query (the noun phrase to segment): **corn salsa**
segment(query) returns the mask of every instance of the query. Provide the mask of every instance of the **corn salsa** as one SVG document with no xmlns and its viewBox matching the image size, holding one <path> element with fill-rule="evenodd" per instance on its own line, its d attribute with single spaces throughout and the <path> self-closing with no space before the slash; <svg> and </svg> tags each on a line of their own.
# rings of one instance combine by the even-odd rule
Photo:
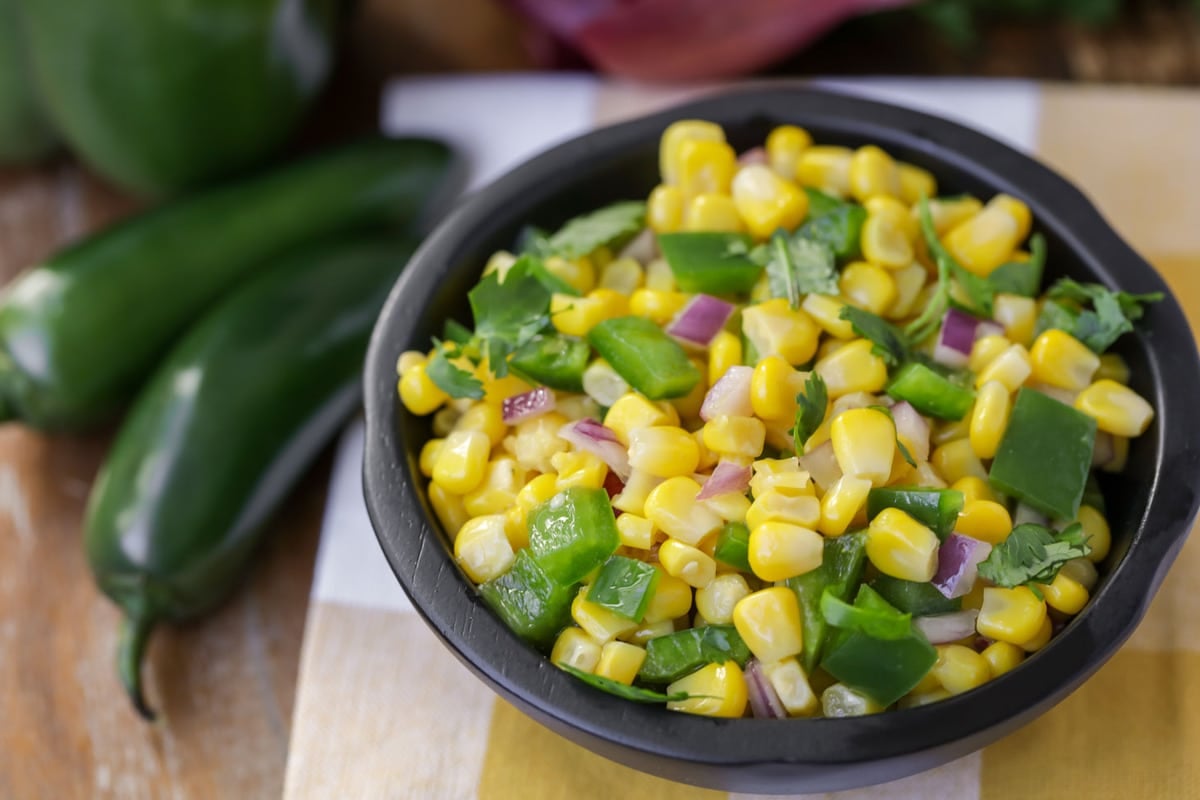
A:
<svg viewBox="0 0 1200 800">
<path fill-rule="evenodd" d="M 1121 472 L 1132 440 L 1150 427 L 1155 411 L 1130 385 L 1130 368 L 1110 348 L 1158 298 L 1070 280 L 1042 281 L 1048 246 L 1021 198 L 940 193 L 934 174 L 870 144 L 855 149 L 815 143 L 807 131 L 787 124 L 771 130 L 763 145 L 738 153 L 716 123 L 683 119 L 662 132 L 659 183 L 645 200 L 618 202 L 572 219 L 554 233 L 528 227 L 512 250 L 493 254 L 470 296 L 471 320 L 449 320 L 429 351 L 400 354 L 398 393 L 409 413 L 431 416 L 432 435 L 418 456 L 431 504 L 464 573 L 510 629 L 578 679 L 623 698 L 716 717 L 848 717 L 922 705 L 971 690 L 1017 667 L 1086 607 L 1112 539 L 1096 472 Z"/>
</svg>

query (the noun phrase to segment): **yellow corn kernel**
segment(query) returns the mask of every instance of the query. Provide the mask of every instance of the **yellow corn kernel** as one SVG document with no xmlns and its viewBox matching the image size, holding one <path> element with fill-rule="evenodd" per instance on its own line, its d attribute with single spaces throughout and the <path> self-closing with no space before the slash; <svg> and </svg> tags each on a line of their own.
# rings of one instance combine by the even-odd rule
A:
<svg viewBox="0 0 1200 800">
<path fill-rule="evenodd" d="M 654 531 L 652 523 L 648 520 L 636 514 L 623 513 L 616 517 L 616 524 L 621 544 L 626 547 L 644 550 L 648 550 L 652 547 L 654 540 Z"/>
<path fill-rule="evenodd" d="M 688 203 L 684 217 L 684 230 L 694 232 L 742 232 L 744 228 L 742 219 L 732 198 L 724 194 L 707 193 L 696 196 Z"/>
<path fill-rule="evenodd" d="M 1021 648 L 1027 652 L 1035 652 L 1045 646 L 1049 641 L 1053 633 L 1053 626 L 1048 614 L 1043 620 L 1037 633 L 1029 640 L 1021 644 Z"/>
<path fill-rule="evenodd" d="M 603 645 L 599 658 L 594 670 L 594 674 L 628 685 L 632 684 L 646 657 L 646 652 L 644 648 L 636 645 L 620 641 L 612 641 Z"/>
<path fill-rule="evenodd" d="M 733 178 L 731 190 L 736 208 L 751 235 L 763 240 L 780 228 L 791 230 L 797 227 L 804 218 L 808 209 L 808 196 L 791 181 L 780 177 L 767 165 L 753 164 L 741 168 Z"/>
<path fill-rule="evenodd" d="M 612 500 L 613 507 L 621 511 L 645 516 L 644 505 L 652 490 L 663 483 L 663 479 L 648 474 L 640 471 L 633 471 L 630 476 L 625 482 L 624 488 Z"/>
<path fill-rule="evenodd" d="M 1009 390 L 997 381 L 988 381 L 979 389 L 970 419 L 969 438 L 972 449 L 980 459 L 990 459 L 994 457 L 1007 427 L 1011 406 Z"/>
<path fill-rule="evenodd" d="M 432 420 L 432 431 L 435 437 L 444 437 L 454 430 L 461 414 L 458 408 L 454 406 L 444 406 L 435 413 Z"/>
<path fill-rule="evenodd" d="M 946 234 L 943 241 L 947 249 L 965 269 L 984 278 L 1011 258 L 1018 244 L 1028 233 L 1030 222 L 1030 213 L 1024 203 L 1009 196 L 1001 194 L 994 197 L 979 213 L 955 227 Z"/>
<path fill-rule="evenodd" d="M 918 307 L 917 302 L 926 282 L 927 274 L 924 268 L 918 263 L 914 263 L 892 271 L 890 275 L 895 283 L 896 291 L 895 297 L 891 304 L 883 313 L 886 318 L 894 320 L 902 319 L 913 314 Z"/>
<path fill-rule="evenodd" d="M 481 369 L 480 379 L 482 380 L 485 394 L 484 402 L 493 406 L 500 407 L 505 399 L 530 391 L 535 388 L 512 373 L 498 379 L 489 372 Z"/>
<path fill-rule="evenodd" d="M 555 410 L 571 421 L 575 421 L 585 418 L 591 418 L 596 419 L 600 417 L 600 407 L 593 399 L 584 394 L 560 393 L 557 398 Z"/>
<path fill-rule="evenodd" d="M 797 163 L 796 178 L 801 185 L 813 187 L 839 198 L 848 196 L 850 192 L 850 171 L 851 161 L 854 154 L 849 148 L 838 146 L 818 146 L 810 147 L 802 152 Z"/>
<path fill-rule="evenodd" d="M 478 431 L 485 434 L 489 442 L 489 447 L 494 447 L 500 444 L 508 433 L 508 426 L 504 423 L 502 411 L 499 407 L 485 403 L 480 402 L 474 404 L 461 415 L 455 425 L 454 430 L 461 431 Z"/>
<path fill-rule="evenodd" d="M 452 493 L 462 495 L 475 489 L 482 482 L 487 464 L 491 446 L 487 435 L 480 431 L 455 431 L 446 437 L 434 465 L 432 477 L 433 481 Z"/>
<path fill-rule="evenodd" d="M 628 299 L 616 291 L 605 289 L 599 289 L 584 297 L 556 293 L 552 295 L 550 307 L 550 318 L 553 325 L 559 332 L 567 335 L 583 337 L 599 322 L 618 316 L 625 316 L 628 312 Z"/>
<path fill-rule="evenodd" d="M 970 537 L 993 544 L 998 544 L 1006 539 L 1013 529 L 1011 517 L 1005 506 L 991 500 L 972 500 L 965 503 L 956 523 L 955 531 Z"/>
<path fill-rule="evenodd" d="M 816 352 L 819 343 L 820 329 L 803 309 L 792 309 L 785 298 L 775 298 L 746 308 L 742 313 L 743 333 L 753 344 L 760 358 L 770 355 L 778 355 L 791 365 L 798 365 L 808 362 Z"/>
<path fill-rule="evenodd" d="M 548 474 L 538 475 L 529 480 L 518 492 L 514 500 L 515 506 L 526 514 L 538 506 L 552 498 L 558 491 L 556 484 L 557 480 L 555 474 L 549 473 Z"/>
<path fill-rule="evenodd" d="M 586 257 L 570 260 L 559 257 L 549 257 L 544 262 L 545 268 L 552 274 L 564 281 L 582 294 L 588 293 L 595 287 L 596 275 L 593 263 Z"/>
<path fill-rule="evenodd" d="M 746 512 L 745 522 L 752 530 L 769 521 L 781 522 L 806 528 L 814 528 L 820 523 L 821 511 L 820 501 L 812 494 L 789 494 L 774 489 L 770 489 L 755 495 L 755 499 Z"/>
<path fill-rule="evenodd" d="M 851 159 L 849 169 L 849 179 L 851 194 L 860 201 L 865 201 L 874 196 L 882 194 L 897 197 L 900 193 L 900 180 L 895 161 L 882 149 L 872 144 L 857 149 Z"/>
<path fill-rule="evenodd" d="M 564 629 L 558 636 L 552 649 L 550 659 L 553 664 L 566 665 L 585 672 L 593 672 L 599 663 L 602 655 L 601 645 L 580 628 L 571 626 Z"/>
<path fill-rule="evenodd" d="M 744 715 L 748 699 L 746 683 L 741 670 L 735 661 L 728 661 L 720 664 L 712 663 L 670 684 L 667 688 L 667 694 L 688 694 L 688 699 L 667 702 L 667 709 L 705 716 L 728 718 L 737 718 Z"/>
<path fill-rule="evenodd" d="M 646 272 L 644 288 L 649 290 L 661 292 L 675 292 L 678 288 L 674 278 L 674 274 L 668 262 L 662 258 L 655 258 L 646 265 Z"/>
<path fill-rule="evenodd" d="M 658 558 L 667 573 L 684 581 L 694 588 L 704 588 L 715 578 L 716 564 L 714 559 L 692 545 L 673 539 L 668 539 L 659 549 Z"/>
<path fill-rule="evenodd" d="M 982 590 L 983 600 L 976 626 L 979 633 L 991 639 L 1021 646 L 1032 639 L 1038 634 L 1047 618 L 1045 603 L 1038 599 L 1029 587 L 1021 586 L 1014 588 L 986 587 Z"/>
<path fill-rule="evenodd" d="M 1108 379 L 1127 386 L 1131 375 L 1129 367 L 1121 356 L 1115 353 L 1106 353 L 1100 356 L 1100 363 L 1099 367 L 1093 376 L 1094 380 Z"/>
<path fill-rule="evenodd" d="M 659 290 L 648 288 L 636 290 L 629 299 L 629 309 L 631 314 L 649 319 L 659 325 L 666 325 L 685 306 L 688 300 L 688 296 L 680 292 Z"/>
<path fill-rule="evenodd" d="M 433 468 L 444 441 L 442 438 L 434 438 L 426 442 L 421 449 L 418 462 L 420 471 L 422 475 L 428 478 L 432 476 L 433 472 Z"/>
<path fill-rule="evenodd" d="M 823 330 L 838 339 L 851 339 L 854 335 L 850 321 L 840 318 L 841 310 L 846 304 L 841 300 L 832 296 L 813 293 L 806 295 L 800 306 L 816 323 Z"/>
<path fill-rule="evenodd" d="M 731 146 L 723 141 L 692 139 L 683 142 L 680 147 L 678 184 L 686 198 L 694 198 L 703 194 L 718 195 L 729 195 L 733 177 L 737 167 L 737 155 Z"/>
<path fill-rule="evenodd" d="M 1024 651 L 1018 646 L 1008 642 L 996 641 L 984 649 L 981 655 L 988 663 L 990 674 L 993 679 L 1010 671 L 1020 664 L 1025 657 Z"/>
<path fill-rule="evenodd" d="M 1112 380 L 1102 379 L 1093 383 L 1081 392 L 1075 400 L 1075 408 L 1095 419 L 1100 430 L 1122 437 L 1135 437 L 1144 433 L 1154 416 L 1153 407 L 1133 390 Z"/>
<path fill-rule="evenodd" d="M 887 367 L 885 362 L 873 352 L 873 343 L 866 339 L 855 339 L 817 361 L 814 370 L 825 382 L 828 395 L 834 399 L 847 395 L 861 392 L 874 393 L 881 391 L 887 384 Z"/>
<path fill-rule="evenodd" d="M 900 579 L 918 582 L 930 582 L 936 573 L 939 542 L 937 537 L 930 529 L 899 509 L 886 508 L 873 518 L 868 526 L 866 552 L 872 564 L 883 573 Z"/>
<path fill-rule="evenodd" d="M 980 500 L 999 502 L 999 496 L 986 481 L 976 476 L 966 476 L 954 482 L 950 488 L 961 492 L 964 496 L 964 503 Z"/>
<path fill-rule="evenodd" d="M 659 185 L 653 189 L 648 199 L 646 217 L 648 226 L 656 233 L 671 233 L 679 231 L 682 227 L 684 214 L 684 196 L 682 191 L 678 186 Z"/>
<path fill-rule="evenodd" d="M 920 167 L 903 162 L 896 162 L 900 187 L 900 199 L 905 203 L 911 206 L 916 205 L 922 197 L 932 198 L 936 195 L 937 189 L 936 179 L 930 172 Z"/>
<path fill-rule="evenodd" d="M 693 474 L 699 462 L 699 451 L 696 443 L 690 434 L 681 428 L 672 426 L 638 427 L 629 432 L 629 462 L 631 467 L 658 477 L 666 478 Z"/>
<path fill-rule="evenodd" d="M 429 414 L 436 410 L 450 397 L 431 380 L 426 371 L 426 365 L 422 363 L 414 366 L 406 371 L 398 380 L 398 390 L 401 401 L 409 412 L 421 416 Z"/>
<path fill-rule="evenodd" d="M 975 197 L 963 195 L 951 198 L 931 198 L 928 203 L 931 217 L 934 224 L 935 231 L 940 237 L 960 224 L 972 218 L 982 210 L 983 204 Z M 914 202 L 912 210 L 913 218 L 919 220 L 918 207 Z"/>
<path fill-rule="evenodd" d="M 605 265 L 601 271 L 598 288 L 615 291 L 627 297 L 644 284 L 645 276 L 645 271 L 639 262 L 633 258 L 626 257 L 615 259 Z"/>
<path fill-rule="evenodd" d="M 1090 505 L 1081 505 L 1077 517 L 1088 540 L 1091 550 L 1087 558 L 1094 563 L 1100 563 L 1106 558 L 1110 550 L 1112 538 L 1110 528 L 1104 515 Z"/>
<path fill-rule="evenodd" d="M 1123 471 L 1128 459 L 1129 443 L 1130 441 L 1128 437 L 1118 436 L 1112 436 L 1113 452 L 1112 458 L 1105 464 L 1099 467 L 1103 471 L 1113 473 L 1119 473 Z"/>
<path fill-rule="evenodd" d="M 877 486 L 884 485 L 890 476 L 896 449 L 896 437 L 894 424 L 888 415 L 876 409 L 861 408 L 846 411 L 835 417 L 831 423 L 830 437 L 837 462 L 843 474 L 862 478 Z"/>
<path fill-rule="evenodd" d="M 709 509 L 713 511 L 725 521 L 744 522 L 752 502 L 743 494 L 736 492 L 728 492 L 723 494 L 708 498 L 702 501 Z"/>
<path fill-rule="evenodd" d="M 798 600 L 794 592 L 786 587 L 771 587 L 754 592 L 741 599 L 735 606 L 733 613 L 733 623 L 746 645 L 760 662 L 769 663 L 798 654 L 802 649 L 802 632 Z"/>
<path fill-rule="evenodd" d="M 765 143 L 765 149 L 769 166 L 777 175 L 790 181 L 795 179 L 798 164 L 801 154 L 812 145 L 812 139 L 809 133 L 802 128 L 791 125 L 783 125 L 775 128 L 768 134 Z"/>
<path fill-rule="evenodd" d="M 1084 586 L 1061 571 L 1049 585 L 1038 585 L 1048 606 L 1064 614 L 1075 615 L 1079 613 L 1087 603 L 1089 598 L 1089 592 Z"/>
<path fill-rule="evenodd" d="M 875 314 L 881 314 L 892 304 L 896 297 L 896 287 L 894 279 L 887 271 L 872 263 L 864 261 L 855 261 L 845 267 L 839 279 L 839 288 L 843 299 L 850 304 Z"/>
<path fill-rule="evenodd" d="M 697 446 L 699 454 L 699 462 L 697 468 L 697 472 L 704 473 L 708 473 L 715 467 L 719 460 L 719 455 L 711 451 L 705 446 L 703 439 L 703 427 L 694 431 L 691 435 Z"/>
<path fill-rule="evenodd" d="M 529 534 L 526 522 L 526 513 L 513 504 L 504 512 L 505 524 L 505 534 L 514 552 L 529 545 Z"/>
<path fill-rule="evenodd" d="M 968 369 L 977 374 L 991 364 L 999 355 L 1007 350 L 1012 344 L 1007 338 L 1001 335 L 989 335 L 978 338 L 973 344 L 971 353 L 968 362 Z"/>
<path fill-rule="evenodd" d="M 718 575 L 706 586 L 695 590 L 695 605 L 698 612 L 708 624 L 728 624 L 732 622 L 734 608 L 740 600 L 750 594 L 750 589 L 744 577 L 736 572 Z"/>
<path fill-rule="evenodd" d="M 762 664 L 763 672 L 772 686 L 789 716 L 813 716 L 819 709 L 821 703 L 811 687 L 807 674 L 795 658 L 787 658 L 780 661 Z"/>
<path fill-rule="evenodd" d="M 1039 335 L 1030 350 L 1030 358 L 1033 378 L 1045 384 L 1077 392 L 1087 388 L 1101 364 L 1101 359 L 1081 342 L 1069 334 L 1059 329 L 1050 329 Z"/>
<path fill-rule="evenodd" d="M 842 718 L 864 716 L 881 712 L 886 709 L 867 696 L 852 689 L 841 683 L 834 683 L 825 689 L 821 694 L 821 705 L 824 718 Z"/>
<path fill-rule="evenodd" d="M 1016 343 L 1027 346 L 1033 338 L 1038 312 L 1037 302 L 1031 298 L 1001 292 L 994 297 L 994 320 L 1004 327 L 1006 337 Z"/>
<path fill-rule="evenodd" d="M 842 535 L 864 507 L 871 487 L 871 481 L 862 478 L 842 475 L 826 492 L 821 501 L 821 516 L 817 529 L 828 538 Z"/>
<path fill-rule="evenodd" d="M 937 645 L 938 659 L 931 671 L 945 689 L 953 695 L 963 693 L 982 685 L 991 678 L 991 671 L 988 660 L 972 649 L 958 644 Z"/>
<path fill-rule="evenodd" d="M 476 489 L 463 496 L 465 510 L 474 517 L 495 514 L 502 514 L 514 504 L 517 495 L 525 483 L 526 472 L 515 460 L 507 456 L 501 456 L 488 463 L 483 481 Z"/>
<path fill-rule="evenodd" d="M 913 262 L 914 250 L 904 228 L 897 224 L 890 215 L 870 215 L 863 226 L 861 236 L 861 247 L 863 255 L 869 263 L 890 269 L 898 269 L 907 266 Z M 890 305 L 891 300 L 882 307 Z M 893 285 L 893 300 L 895 290 Z"/>
<path fill-rule="evenodd" d="M 473 582 L 482 583 L 497 577 L 507 571 L 514 561 L 514 553 L 505 531 L 505 518 L 502 513 L 470 518 L 460 529 L 454 539 L 454 555 L 456 561 Z"/>
<path fill-rule="evenodd" d="M 740 365 L 742 361 L 742 346 L 740 338 L 734 334 L 723 330 L 716 335 L 709 345 L 709 359 L 707 367 L 708 385 L 713 385 L 727 372 L 730 367 Z"/>
<path fill-rule="evenodd" d="M 919 223 L 913 218 L 907 205 L 895 197 L 888 195 L 877 195 L 870 198 L 863 204 L 869 215 L 886 219 L 890 227 L 900 230 L 910 244 L 916 241 L 920 235 Z"/>
<path fill-rule="evenodd" d="M 770 492 L 791 496 L 806 495 L 815 496 L 809 473 L 800 469 L 797 457 L 778 459 L 758 459 L 752 463 L 753 475 L 750 485 L 753 496 L 758 497 Z"/>
<path fill-rule="evenodd" d="M 1064 575 L 1081 586 L 1090 593 L 1098 582 L 1099 577 L 1098 572 L 1093 562 L 1087 558 L 1075 558 L 1065 563 L 1060 570 L 1060 574 Z"/>
<path fill-rule="evenodd" d="M 990 381 L 998 381 L 1010 392 L 1014 392 L 1029 378 L 1032 369 L 1028 351 L 1022 345 L 1012 344 L 992 360 L 977 376 L 975 385 L 977 389 Z"/>
<path fill-rule="evenodd" d="M 898 709 L 902 709 L 916 708 L 938 702 L 952 697 L 952 694 L 944 688 L 939 687 L 927 692 L 919 692 L 914 690 L 900 699 L 897 704 Z"/>
<path fill-rule="evenodd" d="M 668 574 L 661 565 L 656 565 L 656 569 L 659 573 L 658 583 L 649 603 L 644 618 L 644 623 L 653 624 L 676 619 L 687 615 L 692 608 L 693 588 L 683 580 Z"/>
<path fill-rule="evenodd" d="M 431 483 L 428 488 L 428 492 L 430 503 L 438 519 L 447 535 L 453 539 L 461 528 L 470 518 L 463 505 L 462 497 L 447 490 L 443 487 L 436 483 Z"/>
<path fill-rule="evenodd" d="M 689 428 L 699 424 L 699 413 L 709 388 L 707 383 L 701 378 L 686 395 L 665 401 L 667 405 L 673 408 L 678 418 L 686 420 Z M 691 356 L 689 360 L 696 368 L 699 375 L 704 376 L 707 370 L 707 366 L 703 360 L 696 356 Z"/>
<path fill-rule="evenodd" d="M 699 120 L 680 120 L 668 126 L 660 139 L 659 160 L 659 169 L 663 182 L 668 185 L 678 183 L 683 167 L 682 149 L 685 142 L 695 140 L 717 142 L 725 142 L 725 135 L 723 129 L 715 123 Z"/>
<path fill-rule="evenodd" d="M 820 535 L 807 527 L 774 520 L 760 523 L 751 528 L 748 549 L 748 558 L 754 574 L 763 580 L 771 582 L 782 581 L 808 572 L 821 566 L 824 541 Z M 815 498 L 793 498 L 793 500 L 811 500 L 813 504 L 819 506 Z"/>
<path fill-rule="evenodd" d="M 798 374 L 783 358 L 777 355 L 769 355 L 760 359 L 753 372 L 751 380 L 751 406 L 756 416 L 764 420 L 776 421 L 794 419 L 796 406 L 795 390 L 798 386 L 797 378 Z"/>
<path fill-rule="evenodd" d="M 631 442 L 631 435 L 634 431 L 644 428 L 673 425 L 672 419 L 664 408 L 652 402 L 641 395 L 630 391 L 612 404 L 604 418 L 604 425 L 613 431 L 619 441 L 628 448 Z"/>
<path fill-rule="evenodd" d="M 935 448 L 931 456 L 930 461 L 939 474 L 949 483 L 954 483 L 965 477 L 976 477 L 986 481 L 987 473 L 971 445 L 970 440 L 965 438 L 948 442 Z"/>
<path fill-rule="evenodd" d="M 405 351 L 398 357 L 397 364 L 397 375 L 401 376 L 409 370 L 417 366 L 425 364 L 427 360 L 425 354 L 418 351 Z"/>
<path fill-rule="evenodd" d="M 686 544 L 694 546 L 721 526 L 722 520 L 717 514 L 704 505 L 695 501 L 701 487 L 689 477 L 679 476 L 667 479 L 652 490 L 645 500 L 643 515 L 670 537 Z"/>
<path fill-rule="evenodd" d="M 723 456 L 752 459 L 760 455 L 765 442 L 766 428 L 762 421 L 753 417 L 747 417 L 720 415 L 708 421 L 703 427 L 703 441 L 706 448 Z"/>
<path fill-rule="evenodd" d="M 639 646 L 644 647 L 651 639 L 670 634 L 674 632 L 674 624 L 673 619 L 667 619 L 652 623 L 643 623 L 635 630 L 622 634 L 619 639 Z"/>
<path fill-rule="evenodd" d="M 571 614 L 576 624 L 595 640 L 602 644 L 612 641 L 619 635 L 637 629 L 639 623 L 619 615 L 600 605 L 590 602 L 586 598 L 589 587 L 584 585 L 571 603 Z"/>
<path fill-rule="evenodd" d="M 935 420 L 931 437 L 932 445 L 939 446 L 955 440 L 967 438 L 969 434 L 970 416 L 965 416 L 962 420 L 956 421 Z"/>
<path fill-rule="evenodd" d="M 558 491 L 573 487 L 602 488 L 608 472 L 608 467 L 599 457 L 589 452 L 575 451 L 557 453 L 551 457 L 551 463 L 557 473 L 556 487 Z"/>
<path fill-rule="evenodd" d="M 554 454 L 568 450 L 569 444 L 558 436 L 558 431 L 569 422 L 564 416 L 556 412 L 549 412 L 534 418 L 525 420 L 514 426 L 512 435 L 506 437 L 503 443 L 505 450 L 515 457 L 519 464 L 527 470 L 542 473 L 549 473 L 554 471 L 551 459 Z"/>
</svg>

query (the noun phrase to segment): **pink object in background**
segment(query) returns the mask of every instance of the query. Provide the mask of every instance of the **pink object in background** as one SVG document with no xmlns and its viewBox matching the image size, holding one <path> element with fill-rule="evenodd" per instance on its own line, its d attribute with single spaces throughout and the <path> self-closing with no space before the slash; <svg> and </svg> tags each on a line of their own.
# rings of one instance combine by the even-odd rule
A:
<svg viewBox="0 0 1200 800">
<path fill-rule="evenodd" d="M 576 50 L 599 70 L 622 77 L 644 80 L 676 81 L 721 78 L 747 73 L 768 65 L 800 49 L 848 18 L 907 5 L 913 0 L 508 0 L 509 4 L 547 30 L 554 38 Z M 530 43 L 535 56 L 544 61 L 556 62 L 554 45 L 547 41 Z"/>
</svg>

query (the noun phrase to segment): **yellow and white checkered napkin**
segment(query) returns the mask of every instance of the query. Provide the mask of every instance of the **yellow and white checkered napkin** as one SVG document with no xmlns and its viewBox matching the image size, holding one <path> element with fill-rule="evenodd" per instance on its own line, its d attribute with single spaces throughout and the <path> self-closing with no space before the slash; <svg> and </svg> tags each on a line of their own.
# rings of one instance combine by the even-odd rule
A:
<svg viewBox="0 0 1200 800">
<path fill-rule="evenodd" d="M 728 796 L 650 777 L 601 758 L 547 731 L 501 700 L 457 663 L 413 612 L 377 547 L 361 501 L 362 427 L 354 426 L 344 438 L 333 478 L 304 644 L 286 783 L 287 798 L 399 798 L 525 800 L 612 798 L 710 799 Z M 1200 797 L 1200 566 L 1200 540 L 1187 545 L 1141 628 L 1112 661 L 1073 696 L 1034 723 L 986 749 L 938 769 L 879 787 L 826 795 L 837 800 L 1065 798 L 1183 800 Z M 1071 88 L 1008 82 L 886 81 L 836 83 L 842 87 L 960 119 L 1041 157 L 1081 185 L 1118 229 L 1164 273 L 1196 326 L 1200 321 L 1200 95 L 1195 92 Z M 669 104 L 688 92 L 597 83 L 592 77 L 565 75 L 402 80 L 389 89 L 382 124 L 387 132 L 430 132 L 448 137 L 471 157 L 475 187 L 540 149 L 587 129 Z"/>
</svg>

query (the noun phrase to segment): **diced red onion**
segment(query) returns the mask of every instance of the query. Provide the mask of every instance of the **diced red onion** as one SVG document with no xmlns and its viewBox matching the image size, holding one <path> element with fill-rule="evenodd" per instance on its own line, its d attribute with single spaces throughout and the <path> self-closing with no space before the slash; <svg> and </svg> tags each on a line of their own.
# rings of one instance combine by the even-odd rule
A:
<svg viewBox="0 0 1200 800">
<path fill-rule="evenodd" d="M 938 554 L 938 569 L 931 583 L 947 598 L 954 598 L 964 596 L 972 590 L 978 574 L 978 564 L 986 559 L 991 550 L 991 545 L 976 539 L 956 533 L 951 533 L 941 545 Z"/>
<path fill-rule="evenodd" d="M 739 166 L 744 166 L 758 164 L 767 164 L 768 160 L 766 152 L 763 147 L 755 147 L 740 154 L 737 160 Z"/>
<path fill-rule="evenodd" d="M 536 417 L 553 410 L 556 406 L 556 398 L 553 391 L 545 387 L 538 387 L 527 392 L 506 398 L 502 402 L 502 412 L 504 423 L 513 424 Z"/>
<path fill-rule="evenodd" d="M 787 712 L 773 686 L 757 660 L 752 658 L 747 664 L 744 673 L 746 680 L 748 697 L 754 718 L 766 718 L 779 719 L 787 717 Z"/>
<path fill-rule="evenodd" d="M 658 256 L 657 240 L 653 231 L 648 226 L 626 244 L 618 254 L 618 258 L 631 258 L 642 264 L 647 264 Z"/>
<path fill-rule="evenodd" d="M 589 418 L 585 418 L 568 424 L 559 429 L 558 436 L 566 440 L 580 450 L 592 453 L 598 457 L 623 481 L 629 478 L 630 470 L 627 451 L 620 443 L 612 430 Z"/>
<path fill-rule="evenodd" d="M 976 329 L 976 339 L 981 339 L 988 336 L 1005 335 L 1006 331 L 1002 325 L 996 322 L 984 320 L 986 321 L 980 321 Z"/>
<path fill-rule="evenodd" d="M 979 612 L 975 609 L 966 609 L 961 611 L 943 614 L 918 617 L 914 618 L 913 623 L 928 640 L 932 644 L 944 644 L 958 641 L 976 634 L 976 619 Z"/>
<path fill-rule="evenodd" d="M 753 367 L 737 365 L 729 368 L 726 372 L 709 390 L 704 399 L 700 412 L 701 420 L 708 421 L 721 415 L 736 416 L 753 416 L 750 393 L 753 371 Z"/>
<path fill-rule="evenodd" d="M 930 448 L 930 427 L 928 421 L 906 401 L 902 401 L 895 404 L 891 409 L 896 428 L 897 435 L 911 444 L 911 456 L 920 463 L 928 460 Z"/>
<path fill-rule="evenodd" d="M 935 345 L 933 357 L 937 362 L 953 368 L 962 368 L 966 365 L 976 337 L 980 320 L 956 308 L 950 308 L 945 313 Z"/>
<path fill-rule="evenodd" d="M 665 330 L 669 334 L 690 344 L 706 347 L 717 334 L 721 331 L 734 310 L 733 305 L 710 295 L 699 294 L 692 298 L 667 326 Z"/>
<path fill-rule="evenodd" d="M 704 484 L 696 499 L 701 500 L 726 494 L 735 493 L 744 493 L 748 488 L 752 473 L 751 467 L 723 460 L 716 467 L 711 476 Z"/>
<path fill-rule="evenodd" d="M 824 491 L 828 491 L 829 487 L 842 477 L 842 471 L 836 459 L 831 441 L 827 441 L 810 452 L 798 458 L 799 465 L 810 473 L 811 478 Z"/>
</svg>

